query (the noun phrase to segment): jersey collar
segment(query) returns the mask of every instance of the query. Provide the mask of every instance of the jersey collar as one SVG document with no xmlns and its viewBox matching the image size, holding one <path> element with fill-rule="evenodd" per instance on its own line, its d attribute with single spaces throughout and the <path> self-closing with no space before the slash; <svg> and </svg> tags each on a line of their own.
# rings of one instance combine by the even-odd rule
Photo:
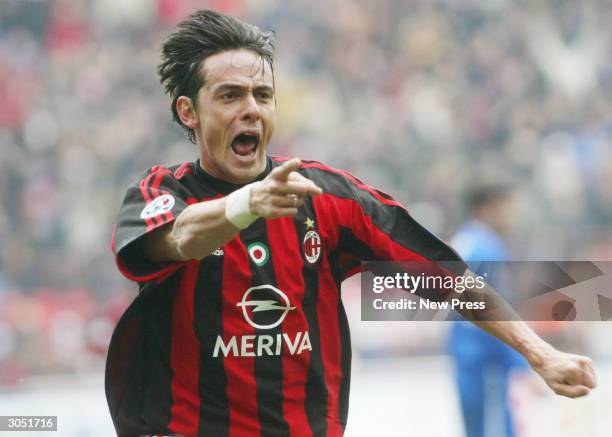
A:
<svg viewBox="0 0 612 437">
<path fill-rule="evenodd" d="M 235 184 L 225 180 L 212 176 L 201 167 L 200 163 L 200 159 L 197 159 L 194 164 L 196 178 L 219 193 L 224 194 L 228 194 L 247 184 Z M 271 157 L 267 154 L 266 159 L 266 167 L 252 182 L 263 180 L 271 171 L 273 167 L 273 162 Z"/>
</svg>

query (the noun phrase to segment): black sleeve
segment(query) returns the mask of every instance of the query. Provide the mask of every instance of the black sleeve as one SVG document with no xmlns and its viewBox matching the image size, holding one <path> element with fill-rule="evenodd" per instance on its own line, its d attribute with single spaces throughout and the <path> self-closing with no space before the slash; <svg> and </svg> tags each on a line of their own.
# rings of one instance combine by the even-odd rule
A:
<svg viewBox="0 0 612 437">
<path fill-rule="evenodd" d="M 180 268 L 185 262 L 154 263 L 145 258 L 143 247 L 143 236 L 174 220 L 187 206 L 186 200 L 188 196 L 186 189 L 175 179 L 171 171 L 165 167 L 156 166 L 146 172 L 139 182 L 129 187 L 120 208 L 112 239 L 112 247 L 119 270 L 129 279 L 137 282 L 160 281 Z"/>
</svg>

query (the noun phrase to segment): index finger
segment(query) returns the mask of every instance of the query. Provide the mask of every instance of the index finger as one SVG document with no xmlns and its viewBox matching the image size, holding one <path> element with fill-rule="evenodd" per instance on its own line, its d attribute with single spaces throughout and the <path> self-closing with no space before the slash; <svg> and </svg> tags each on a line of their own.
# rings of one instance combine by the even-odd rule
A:
<svg viewBox="0 0 612 437">
<path fill-rule="evenodd" d="M 287 181 L 289 177 L 290 173 L 298 169 L 301 165 L 301 160 L 297 157 L 289 160 L 285 162 L 280 166 L 274 169 L 271 174 L 272 177 L 280 181 Z"/>
</svg>

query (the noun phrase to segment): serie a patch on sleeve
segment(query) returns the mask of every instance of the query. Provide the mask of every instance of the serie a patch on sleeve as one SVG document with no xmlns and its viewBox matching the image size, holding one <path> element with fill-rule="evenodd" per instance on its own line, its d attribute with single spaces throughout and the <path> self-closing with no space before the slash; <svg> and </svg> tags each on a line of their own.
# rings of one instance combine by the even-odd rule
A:
<svg viewBox="0 0 612 437">
<path fill-rule="evenodd" d="M 175 206 L 175 201 L 174 197 L 169 194 L 162 194 L 149 202 L 143 209 L 140 214 L 140 219 L 145 219 L 153 217 L 164 214 L 171 210 Z"/>
</svg>

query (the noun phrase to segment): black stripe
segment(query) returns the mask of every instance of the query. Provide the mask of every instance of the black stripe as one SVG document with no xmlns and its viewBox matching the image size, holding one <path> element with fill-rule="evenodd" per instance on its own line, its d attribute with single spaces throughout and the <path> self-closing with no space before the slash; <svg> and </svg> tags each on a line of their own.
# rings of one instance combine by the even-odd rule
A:
<svg viewBox="0 0 612 437">
<path fill-rule="evenodd" d="M 123 250 L 127 247 L 135 240 L 141 237 L 145 232 L 147 225 L 144 220 L 140 219 L 140 214 L 147 203 L 141 189 L 141 185 L 152 172 L 150 168 L 140 176 L 137 182 L 129 187 L 122 201 L 117 218 L 117 227 L 115 237 L 115 254 L 118 254 L 124 263 L 129 269 L 131 255 L 123 256 Z M 151 196 L 150 188 L 146 185 L 144 190 Z"/>
<path fill-rule="evenodd" d="M 196 194 L 198 199 L 202 199 L 215 197 L 219 193 L 210 187 L 205 185 L 192 173 L 187 173 L 180 179 L 181 189 L 184 185 L 187 197 Z"/>
<path fill-rule="evenodd" d="M 341 290 L 341 283 L 347 276 L 349 271 L 361 264 L 360 259 L 373 259 L 374 255 L 369 247 L 355 236 L 351 229 L 344 227 L 340 227 L 338 247 L 330 256 L 329 259 L 332 274 L 337 285 L 338 290 Z M 339 409 L 338 416 L 343 426 L 346 426 L 348 416 L 351 373 L 351 362 L 352 356 L 350 335 L 350 331 L 348 321 L 343 304 L 342 299 L 339 299 L 338 306 L 338 311 L 340 346 L 340 352 L 342 375 L 339 391 Z M 356 255 L 360 258 L 354 261 L 356 262 L 344 265 L 340 265 L 340 255 L 342 251 L 340 247 L 352 254 Z"/>
<path fill-rule="evenodd" d="M 181 275 L 175 275 L 172 279 L 168 279 L 162 288 L 154 282 L 142 287 L 140 292 L 123 315 L 115 328 L 109 348 L 106 366 L 105 383 L 106 393 L 112 418 L 119 436 L 128 436 L 164 432 L 170 419 L 171 397 L 171 371 L 169 361 L 171 330 L 171 312 L 173 295 Z"/>
<path fill-rule="evenodd" d="M 397 206 L 387 205 L 379 201 L 371 192 L 356 185 L 345 176 L 334 172 L 317 168 L 300 168 L 301 173 L 323 188 L 326 193 L 335 195 L 340 198 L 357 200 L 365 215 L 369 216 L 373 224 L 396 242 L 410 250 L 417 253 L 430 260 L 462 261 L 455 251 L 414 220 L 404 208 Z M 381 197 L 390 198 L 386 195 L 381 193 Z"/>
<path fill-rule="evenodd" d="M 309 365 L 306 386 L 305 409 L 309 424 L 314 437 L 323 437 L 327 435 L 327 406 L 328 392 L 325 383 L 325 378 L 323 362 L 321 352 L 320 330 L 317 309 L 319 294 L 319 272 L 310 265 L 302 256 L 303 266 L 302 270 L 305 286 L 305 291 L 302 303 L 302 308 L 309 326 L 308 330 L 310 337 L 312 348 Z M 308 217 L 317 220 L 311 198 L 306 198 L 303 207 L 299 209 L 294 219 L 299 249 L 302 253 L 302 243 L 307 232 L 304 222 Z M 323 252 L 320 256 L 327 256 Z"/>
<path fill-rule="evenodd" d="M 283 414 L 283 354 L 270 356 L 265 354 L 261 356 L 254 356 L 254 370 L 257 387 L 257 396 L 258 414 L 262 437 L 289 436 L 289 426 Z M 268 251 L 268 261 L 264 264 L 258 267 L 249 254 L 249 261 L 252 274 L 252 286 L 256 286 L 268 284 L 277 287 L 277 276 L 272 259 L 265 220 L 259 219 L 239 234 L 246 249 L 251 244 L 256 242 L 264 244 Z M 272 329 L 255 329 L 255 335 L 269 335 L 276 339 L 277 334 L 282 334 L 282 324 Z"/>
<path fill-rule="evenodd" d="M 369 259 L 374 256 L 374 255 L 370 247 L 356 236 L 350 228 L 340 227 L 339 238 L 339 246 L 346 250 L 350 253 L 357 255 L 363 259 Z"/>
<path fill-rule="evenodd" d="M 171 387 L 172 378 L 171 361 L 172 326 L 173 302 L 183 274 L 175 274 L 172 278 L 164 282 L 163 288 L 153 283 L 149 283 L 155 298 L 154 304 L 147 306 L 147 312 L 144 336 L 147 360 L 143 365 L 144 378 L 142 411 L 141 415 L 146 422 L 152 425 L 152 430 L 169 432 L 167 427 L 171 419 L 172 398 Z"/>
<path fill-rule="evenodd" d="M 223 332 L 222 296 L 223 284 L 222 278 L 223 270 L 223 257 L 210 256 L 202 259 L 196 285 L 196 292 L 194 300 L 194 327 L 201 343 L 199 388 L 200 392 L 200 418 L 198 436 L 217 436 L 221 437 L 229 435 L 229 409 L 227 395 L 227 381 L 223 360 L 212 356 L 217 336 Z"/>
<path fill-rule="evenodd" d="M 105 373 L 105 390 L 110 413 L 118 436 L 145 434 L 150 431 L 140 418 L 140 411 L 142 402 L 143 372 L 143 364 L 146 360 L 143 335 L 145 306 L 149 304 L 148 293 L 140 293 L 129 306 L 120 319 L 113 333 L 108 352 Z"/>
<path fill-rule="evenodd" d="M 338 289 L 340 289 L 340 285 L 352 269 L 361 265 L 361 260 L 371 260 L 375 258 L 373 253 L 369 246 L 363 242 L 353 233 L 351 229 L 344 227 L 339 227 L 339 238 L 338 245 L 329 255 L 329 260 L 330 266 L 334 280 L 338 285 Z M 351 262 L 341 265 L 340 258 L 343 253 L 347 253 L 357 257 Z"/>
<path fill-rule="evenodd" d="M 339 299 L 338 306 L 339 329 L 340 341 L 340 348 L 342 376 L 339 391 L 339 417 L 344 429 L 347 423 L 349 404 L 349 398 L 351 374 L 351 360 L 352 356 L 350 334 L 349 326 L 342 299 Z M 338 285 L 338 290 L 340 290 L 340 285 Z"/>
</svg>

